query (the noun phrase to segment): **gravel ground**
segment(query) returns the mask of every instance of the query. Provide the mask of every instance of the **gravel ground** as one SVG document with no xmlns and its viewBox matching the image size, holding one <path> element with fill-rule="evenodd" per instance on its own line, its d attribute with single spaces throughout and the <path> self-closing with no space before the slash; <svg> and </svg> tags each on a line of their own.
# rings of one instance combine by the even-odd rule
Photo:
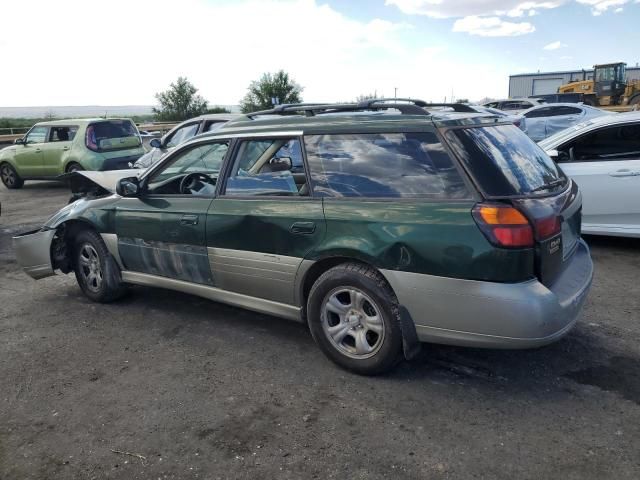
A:
<svg viewBox="0 0 640 480">
<path fill-rule="evenodd" d="M 588 237 L 597 269 L 593 289 L 578 326 L 565 339 L 549 347 L 526 351 L 504 351 L 425 346 L 418 358 L 384 377 L 364 378 L 340 370 L 323 357 L 302 325 L 221 305 L 195 297 L 151 288 L 134 288 L 126 299 L 110 305 L 95 305 L 82 296 L 72 276 L 57 276 L 34 282 L 15 264 L 10 235 L 35 226 L 68 201 L 69 191 L 51 182 L 29 182 L 20 192 L 0 188 L 0 367 L 0 476 L 1 480 L 70 478 L 89 479 L 345 478 L 436 479 L 640 479 L 640 241 Z"/>
</svg>

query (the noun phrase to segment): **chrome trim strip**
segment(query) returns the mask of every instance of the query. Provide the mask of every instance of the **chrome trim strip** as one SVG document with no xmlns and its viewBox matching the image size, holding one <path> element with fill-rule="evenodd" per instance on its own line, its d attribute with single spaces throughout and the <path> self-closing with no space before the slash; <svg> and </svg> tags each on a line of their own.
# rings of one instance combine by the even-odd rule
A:
<svg viewBox="0 0 640 480">
<path fill-rule="evenodd" d="M 100 233 L 101 236 L 107 248 L 116 261 L 118 265 L 121 269 L 125 269 L 123 264 L 119 253 L 118 244 L 118 238 L 116 234 L 108 233 Z"/>
<path fill-rule="evenodd" d="M 127 271 L 122 271 L 122 278 L 124 282 L 145 286 L 147 286 L 170 289 L 198 296 L 230 305 L 240 307 L 257 312 L 276 316 L 301 322 L 301 311 L 299 307 L 254 297 L 209 286 L 142 273 Z"/>
</svg>

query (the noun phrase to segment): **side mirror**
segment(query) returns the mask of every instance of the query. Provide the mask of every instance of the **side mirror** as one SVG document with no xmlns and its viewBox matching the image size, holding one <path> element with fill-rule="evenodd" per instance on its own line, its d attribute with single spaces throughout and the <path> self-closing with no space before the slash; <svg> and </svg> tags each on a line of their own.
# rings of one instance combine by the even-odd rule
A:
<svg viewBox="0 0 640 480">
<path fill-rule="evenodd" d="M 118 180 L 116 186 L 116 193 L 123 197 L 135 197 L 139 196 L 140 192 L 140 186 L 138 177 L 128 177 Z"/>
<path fill-rule="evenodd" d="M 14 144 L 20 144 L 24 145 L 25 143 L 25 139 L 23 138 L 19 138 L 14 140 Z"/>
<path fill-rule="evenodd" d="M 554 149 L 550 150 L 548 150 L 545 152 L 548 156 L 554 160 L 556 160 L 559 158 L 559 154 L 558 150 Z"/>
<path fill-rule="evenodd" d="M 162 146 L 161 142 L 159 139 L 155 138 L 150 141 L 149 145 L 154 148 L 161 148 Z"/>
</svg>

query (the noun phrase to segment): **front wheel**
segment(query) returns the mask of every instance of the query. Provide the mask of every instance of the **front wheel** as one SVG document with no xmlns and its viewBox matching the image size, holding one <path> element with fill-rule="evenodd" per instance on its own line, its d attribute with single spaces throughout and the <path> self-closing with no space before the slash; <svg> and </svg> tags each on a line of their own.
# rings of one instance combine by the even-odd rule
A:
<svg viewBox="0 0 640 480">
<path fill-rule="evenodd" d="M 126 292 L 126 286 L 122 283 L 120 270 L 116 262 L 107 249 L 102 239 L 95 231 L 85 230 L 76 235 L 74 249 L 74 268 L 77 281 L 84 294 L 90 299 L 96 302 L 105 303 L 118 299 Z"/>
<path fill-rule="evenodd" d="M 374 269 L 364 265 L 353 263 L 348 263 L 333 268 L 324 273 L 314 284 L 309 295 L 307 311 L 311 333 L 321 349 L 332 361 L 345 368 L 360 374 L 371 375 L 382 373 L 394 367 L 401 357 L 402 345 L 402 335 L 398 305 L 395 295 L 382 276 Z"/>
<path fill-rule="evenodd" d="M 14 168 L 8 163 L 3 163 L 0 167 L 0 177 L 2 181 L 6 188 L 11 189 L 18 189 L 22 187 L 24 183 L 24 181 L 18 174 Z"/>
</svg>

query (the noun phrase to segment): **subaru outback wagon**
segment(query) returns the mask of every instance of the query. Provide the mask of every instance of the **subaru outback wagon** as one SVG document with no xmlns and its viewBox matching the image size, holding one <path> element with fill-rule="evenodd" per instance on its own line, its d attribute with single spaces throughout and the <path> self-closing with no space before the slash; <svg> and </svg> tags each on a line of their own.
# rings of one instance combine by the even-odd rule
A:
<svg viewBox="0 0 640 480">
<path fill-rule="evenodd" d="M 22 188 L 25 180 L 50 179 L 65 173 L 81 170 L 110 170 L 128 168 L 144 153 L 139 132 L 131 120 L 127 119 L 70 119 L 35 124 L 24 137 L 16 140 L 14 145 L 0 151 L 0 177 L 4 185 L 10 189 Z"/>
<path fill-rule="evenodd" d="M 13 238 L 18 260 L 34 279 L 74 271 L 81 290 L 93 301 L 106 302 L 119 298 L 129 285 L 155 286 L 181 291 L 272 315 L 305 322 L 322 351 L 338 365 L 369 375 L 390 369 L 403 355 L 410 359 L 421 342 L 497 348 L 524 348 L 545 345 L 565 335 L 575 323 L 593 278 L 588 246 L 580 239 L 581 195 L 578 188 L 523 131 L 497 117 L 457 105 L 454 112 L 436 111 L 422 101 L 375 101 L 358 104 L 281 106 L 273 110 L 249 115 L 220 131 L 185 142 L 140 176 L 118 179 L 78 171 L 74 189 L 92 193 L 63 208 L 40 229 Z"/>
</svg>

